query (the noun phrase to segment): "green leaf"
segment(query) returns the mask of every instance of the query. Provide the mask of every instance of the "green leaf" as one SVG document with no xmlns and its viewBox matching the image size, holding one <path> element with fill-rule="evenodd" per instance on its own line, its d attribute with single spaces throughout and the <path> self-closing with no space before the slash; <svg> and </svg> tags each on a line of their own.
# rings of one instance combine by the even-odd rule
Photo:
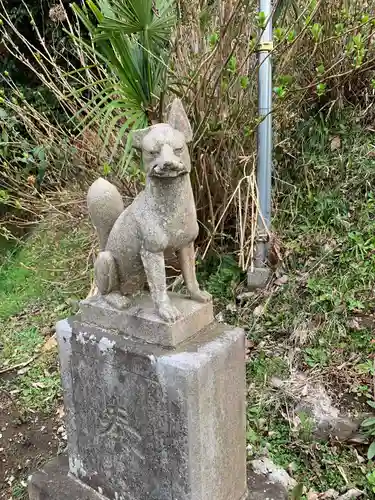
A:
<svg viewBox="0 0 375 500">
<path fill-rule="evenodd" d="M 249 77 L 245 75 L 242 75 L 240 78 L 240 84 L 242 89 L 246 89 L 249 85 Z"/>
<path fill-rule="evenodd" d="M 235 56 L 231 56 L 228 62 L 228 71 L 231 73 L 235 73 L 237 69 L 237 60 Z"/>
<path fill-rule="evenodd" d="M 292 43 L 296 38 L 297 34 L 295 30 L 292 30 L 288 32 L 287 39 L 289 43 Z"/>
<path fill-rule="evenodd" d="M 368 459 L 370 460 L 374 458 L 375 454 L 375 441 L 373 442 L 372 442 L 368 449 L 367 454 Z"/>
<path fill-rule="evenodd" d="M 317 43 L 320 39 L 322 34 L 323 28 L 322 24 L 316 23 L 310 28 L 310 30 L 315 42 Z"/>
<path fill-rule="evenodd" d="M 9 194 L 8 192 L 4 190 L 0 190 L 0 203 L 4 203 L 5 204 L 10 198 Z"/>
<path fill-rule="evenodd" d="M 220 38 L 218 33 L 216 31 L 209 36 L 209 43 L 212 49 L 213 48 L 217 45 L 219 38 Z"/>
<path fill-rule="evenodd" d="M 103 168 L 103 172 L 102 172 L 104 176 L 108 176 L 111 171 L 111 167 L 110 164 L 106 163 L 104 163 Z"/>
<path fill-rule="evenodd" d="M 258 25 L 260 28 L 264 28 L 266 24 L 266 16 L 264 12 L 262 11 L 258 13 L 257 17 Z"/>
<path fill-rule="evenodd" d="M 75 43 L 80 44 L 85 53 L 89 54 L 93 62 L 99 61 L 98 67 L 102 77 L 101 83 L 94 82 L 81 88 L 77 92 L 86 103 L 74 118 L 81 120 L 78 125 L 82 132 L 88 129 L 96 129 L 103 142 L 103 146 L 106 155 L 111 147 L 110 162 L 121 145 L 121 158 L 116 158 L 117 168 L 124 172 L 128 169 L 135 171 L 139 167 L 132 161 L 132 149 L 129 131 L 149 125 L 162 101 L 161 97 L 166 90 L 171 33 L 176 19 L 176 8 L 174 0 L 88 0 L 80 6 L 74 4 L 73 9 L 76 15 L 87 28 L 91 36 L 92 46 L 87 42 L 74 38 Z M 125 149 L 122 147 L 127 134 Z"/>
<path fill-rule="evenodd" d="M 368 399 L 367 403 L 370 407 L 375 408 L 375 401 L 369 400 Z"/>
<path fill-rule="evenodd" d="M 131 129 L 136 130 L 134 129 L 145 128 L 147 125 L 147 118 L 145 115 L 141 115 L 136 118 L 134 114 L 133 118 L 134 122 L 132 124 L 128 121 L 123 124 L 117 133 L 116 137 L 116 141 L 112 149 L 111 154 L 111 159 L 113 158 L 119 145 L 120 145 L 125 134 Z M 131 143 L 130 136 L 128 136 L 127 141 L 123 155 L 126 156 L 130 154 L 131 149 L 132 145 Z"/>
<path fill-rule="evenodd" d="M 317 95 L 320 96 L 324 95 L 326 92 L 327 85 L 324 83 L 318 83 L 316 87 Z"/>
<path fill-rule="evenodd" d="M 371 417 L 367 419 L 362 422 L 362 426 L 365 427 L 369 427 L 373 425 L 375 425 L 375 417 Z"/>
<path fill-rule="evenodd" d="M 93 124 L 99 121 L 101 114 L 105 113 L 105 108 L 103 108 L 103 105 L 110 100 L 112 94 L 107 88 L 107 92 L 101 92 L 95 96 L 92 100 L 88 102 L 86 106 L 77 112 L 75 116 L 78 120 L 83 112 L 87 113 L 86 115 L 77 127 L 81 128 L 83 132 Z M 105 96 L 98 101 L 100 102 L 95 102 L 97 98 L 101 98 L 101 94 Z"/>
</svg>

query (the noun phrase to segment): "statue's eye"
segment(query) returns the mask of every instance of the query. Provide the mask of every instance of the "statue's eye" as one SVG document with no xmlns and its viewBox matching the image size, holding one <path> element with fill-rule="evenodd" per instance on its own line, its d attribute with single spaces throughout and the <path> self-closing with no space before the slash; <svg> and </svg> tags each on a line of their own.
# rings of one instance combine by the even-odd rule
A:
<svg viewBox="0 0 375 500">
<path fill-rule="evenodd" d="M 151 151 L 149 152 L 150 156 L 154 157 L 157 156 L 159 152 L 156 150 Z"/>
<path fill-rule="evenodd" d="M 178 155 L 182 153 L 183 152 L 183 148 L 182 147 L 180 148 L 176 148 L 174 149 L 174 153 Z"/>
</svg>

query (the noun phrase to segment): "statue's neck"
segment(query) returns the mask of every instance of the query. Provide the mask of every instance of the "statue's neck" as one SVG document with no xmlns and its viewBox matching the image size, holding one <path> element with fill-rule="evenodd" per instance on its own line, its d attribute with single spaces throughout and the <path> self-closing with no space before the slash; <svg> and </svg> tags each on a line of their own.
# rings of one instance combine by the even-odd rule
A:
<svg viewBox="0 0 375 500">
<path fill-rule="evenodd" d="M 189 200 L 192 195 L 192 191 L 189 173 L 184 175 L 172 178 L 167 178 L 147 177 L 145 190 L 153 199 L 155 203 L 164 206 L 170 201 L 180 199 L 182 204 L 184 204 L 185 200 Z"/>
</svg>

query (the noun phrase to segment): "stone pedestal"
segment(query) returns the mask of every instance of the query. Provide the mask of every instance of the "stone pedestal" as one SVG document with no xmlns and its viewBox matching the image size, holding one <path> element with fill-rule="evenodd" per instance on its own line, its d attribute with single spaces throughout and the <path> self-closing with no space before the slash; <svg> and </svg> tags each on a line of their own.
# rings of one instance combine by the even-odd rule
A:
<svg viewBox="0 0 375 500">
<path fill-rule="evenodd" d="M 101 327 L 100 303 L 85 304 L 81 315 L 58 323 L 57 329 L 67 423 L 69 463 L 69 475 L 61 464 L 53 464 L 31 478 L 29 491 L 31 500 L 68 498 L 62 490 L 60 494 L 47 478 L 52 475 L 63 485 L 81 493 L 73 493 L 69 498 L 136 500 L 242 500 L 247 498 L 245 459 L 245 391 L 244 334 L 241 329 L 210 323 L 213 310 L 185 299 L 181 328 L 149 319 L 143 308 L 144 298 L 139 298 L 139 307 L 127 312 L 127 320 L 118 325 L 117 330 L 110 330 L 106 317 L 103 321 L 105 328 Z M 185 339 L 173 348 L 145 342 L 144 333 L 137 330 L 137 317 L 141 318 L 158 343 L 163 339 L 171 344 L 176 337 Z M 126 329 L 126 335 L 117 333 L 121 329 Z"/>
</svg>

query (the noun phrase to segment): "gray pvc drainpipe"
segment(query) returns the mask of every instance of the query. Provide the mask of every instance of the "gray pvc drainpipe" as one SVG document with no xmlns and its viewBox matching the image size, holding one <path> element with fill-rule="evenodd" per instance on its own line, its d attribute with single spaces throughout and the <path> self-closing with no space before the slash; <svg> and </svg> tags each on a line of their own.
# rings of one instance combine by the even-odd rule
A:
<svg viewBox="0 0 375 500">
<path fill-rule="evenodd" d="M 265 13 L 266 26 L 262 29 L 258 51 L 259 62 L 258 83 L 258 113 L 261 121 L 258 127 L 257 166 L 257 183 L 259 198 L 259 212 L 257 222 L 257 233 L 254 260 L 252 265 L 248 270 L 248 289 L 264 288 L 267 284 L 270 276 L 270 269 L 267 265 L 268 260 L 269 236 L 271 217 L 271 187 L 272 165 L 272 69 L 271 64 L 272 38 L 272 5 L 271 0 L 259 0 L 259 12 Z"/>
<path fill-rule="evenodd" d="M 267 244 L 271 218 L 271 186 L 272 164 L 272 69 L 270 52 L 272 49 L 272 5 L 271 0 L 259 0 L 259 12 L 264 12 L 267 23 L 261 34 L 259 50 L 258 97 L 258 111 L 260 119 L 264 117 L 258 127 L 257 178 L 257 182 L 259 197 L 259 206 L 260 212 L 257 223 L 258 227 L 258 239 L 256 248 L 255 263 L 255 267 L 265 267 L 267 262 L 268 246 Z"/>
</svg>

